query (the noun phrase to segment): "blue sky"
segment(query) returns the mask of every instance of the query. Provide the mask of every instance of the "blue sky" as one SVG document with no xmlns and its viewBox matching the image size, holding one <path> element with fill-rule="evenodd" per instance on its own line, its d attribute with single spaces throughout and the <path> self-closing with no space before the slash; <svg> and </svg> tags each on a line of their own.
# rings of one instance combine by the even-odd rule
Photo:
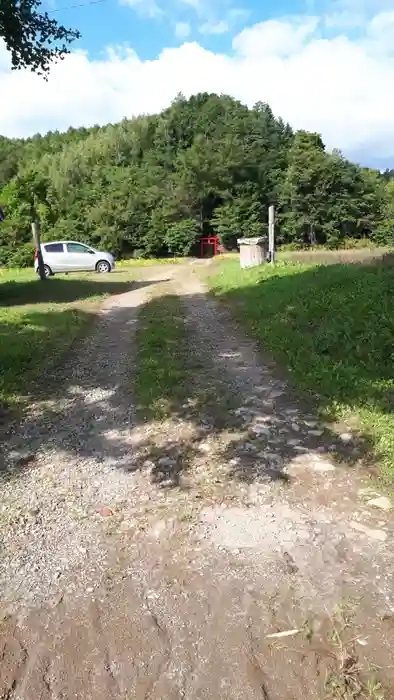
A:
<svg viewBox="0 0 394 700">
<path fill-rule="evenodd" d="M 239 2 L 228 0 L 183 0 L 104 0 L 98 3 L 73 8 L 80 0 L 46 0 L 43 6 L 51 12 L 53 17 L 66 26 L 78 27 L 83 37 L 74 45 L 88 50 L 92 58 L 100 58 L 108 45 L 130 45 L 143 60 L 155 58 L 163 48 L 176 47 L 186 41 L 197 41 L 206 48 L 215 52 L 231 52 L 233 36 L 246 26 L 250 26 L 266 20 L 298 16 L 330 13 L 330 6 L 335 9 L 336 5 L 341 12 L 341 3 L 309 0 L 246 0 Z M 330 36 L 330 29 L 326 28 L 326 34 Z"/>
<path fill-rule="evenodd" d="M 74 44 L 71 55 L 53 68 L 47 83 L 28 71 L 10 72 L 9 57 L 0 42 L 0 86 L 3 107 L 0 112 L 0 134 L 19 136 L 82 125 L 98 124 L 161 110 L 181 91 L 187 96 L 203 90 L 228 93 L 250 105 L 260 100 L 269 102 L 276 114 L 289 121 L 294 128 L 304 128 L 320 132 L 328 148 L 338 147 L 349 157 L 374 166 L 394 166 L 394 51 L 394 0 L 209 0 L 108 0 L 75 8 L 83 0 L 43 0 L 44 7 L 62 24 L 80 29 L 83 38 Z"/>
<path fill-rule="evenodd" d="M 66 26 L 78 27 L 82 35 L 81 40 L 75 45 L 88 50 L 92 58 L 99 58 L 108 45 L 120 45 L 125 44 L 131 46 L 143 60 L 155 58 L 163 48 L 176 47 L 186 40 L 197 41 L 206 48 L 216 52 L 231 52 L 232 37 L 244 27 L 269 19 L 300 14 L 306 11 L 312 4 L 301 0 L 270 0 L 261 2 L 257 0 L 235 3 L 230 0 L 220 0 L 214 4 L 200 0 L 179 1 L 133 0 L 104 0 L 98 3 L 76 8 L 62 9 L 70 5 L 79 4 L 78 0 L 49 0 L 43 4 L 46 10 L 53 12 L 53 17 Z"/>
<path fill-rule="evenodd" d="M 185 40 L 198 42 L 207 49 L 217 52 L 231 52 L 233 36 L 243 28 L 265 21 L 307 16 L 317 16 L 323 21 L 319 29 L 320 36 L 331 38 L 340 27 L 348 37 L 357 37 L 363 32 L 366 22 L 379 12 L 386 10 L 394 10 L 394 0 L 239 0 L 131 0 L 104 0 L 90 4 L 84 4 L 84 0 L 45 0 L 43 7 L 53 13 L 53 17 L 67 26 L 77 27 L 81 31 L 82 39 L 74 45 L 88 50 L 92 58 L 99 58 L 108 45 L 127 45 L 132 47 L 143 60 L 155 58 L 163 48 L 176 47 Z M 73 7 L 79 4 L 84 6 Z"/>
</svg>

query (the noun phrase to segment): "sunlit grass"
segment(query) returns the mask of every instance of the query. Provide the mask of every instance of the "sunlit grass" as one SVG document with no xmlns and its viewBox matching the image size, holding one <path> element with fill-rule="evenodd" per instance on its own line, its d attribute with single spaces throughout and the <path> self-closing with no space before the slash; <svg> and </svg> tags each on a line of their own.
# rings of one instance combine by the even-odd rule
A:
<svg viewBox="0 0 394 700">
<path fill-rule="evenodd" d="M 160 420 L 166 418 L 174 403 L 178 405 L 186 399 L 188 379 L 187 366 L 185 360 L 188 352 L 187 337 L 184 320 L 184 311 L 180 298 L 173 295 L 164 295 L 152 299 L 141 309 L 136 337 L 137 356 L 136 363 L 138 369 L 134 378 L 134 395 L 139 416 L 144 420 L 151 419 Z"/>
</svg>

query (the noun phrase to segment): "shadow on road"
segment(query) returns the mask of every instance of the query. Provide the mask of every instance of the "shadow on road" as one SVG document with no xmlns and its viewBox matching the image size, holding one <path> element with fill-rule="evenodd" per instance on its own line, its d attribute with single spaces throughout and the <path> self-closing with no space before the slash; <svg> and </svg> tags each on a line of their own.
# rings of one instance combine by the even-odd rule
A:
<svg viewBox="0 0 394 700">
<path fill-rule="evenodd" d="M 92 274 L 91 278 L 83 279 L 71 275 L 66 278 L 62 277 L 51 278 L 42 283 L 36 280 L 3 282 L 0 286 L 0 307 L 6 307 L 30 304 L 53 303 L 66 303 L 88 299 L 104 294 L 108 295 L 121 294 L 139 285 L 144 286 L 148 282 L 137 282 L 132 279 L 127 281 L 118 279 L 113 275 L 100 276 Z"/>
</svg>

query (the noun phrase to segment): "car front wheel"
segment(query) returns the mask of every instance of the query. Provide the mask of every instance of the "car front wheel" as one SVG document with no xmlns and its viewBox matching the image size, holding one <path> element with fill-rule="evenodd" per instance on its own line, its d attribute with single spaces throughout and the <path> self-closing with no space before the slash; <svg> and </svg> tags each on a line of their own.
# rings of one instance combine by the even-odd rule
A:
<svg viewBox="0 0 394 700">
<path fill-rule="evenodd" d="M 109 262 L 104 260 L 102 260 L 97 263 L 96 267 L 96 271 L 100 273 L 109 273 L 111 270 L 111 266 Z"/>
</svg>

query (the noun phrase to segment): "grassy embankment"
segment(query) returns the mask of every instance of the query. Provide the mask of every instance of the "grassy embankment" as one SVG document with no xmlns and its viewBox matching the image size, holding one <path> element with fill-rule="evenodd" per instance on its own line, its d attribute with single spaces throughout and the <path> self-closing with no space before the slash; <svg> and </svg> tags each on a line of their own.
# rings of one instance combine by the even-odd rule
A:
<svg viewBox="0 0 394 700">
<path fill-rule="evenodd" d="M 343 420 L 356 428 L 371 446 L 383 478 L 392 484 L 394 477 L 394 267 L 379 261 L 352 265 L 338 264 L 324 265 L 279 262 L 274 268 L 267 265 L 247 271 L 240 270 L 238 260 L 220 261 L 209 282 L 213 293 L 233 308 L 236 315 L 263 349 L 267 350 L 290 374 L 292 385 L 302 394 L 311 396 L 321 416 L 331 421 Z"/>
</svg>

